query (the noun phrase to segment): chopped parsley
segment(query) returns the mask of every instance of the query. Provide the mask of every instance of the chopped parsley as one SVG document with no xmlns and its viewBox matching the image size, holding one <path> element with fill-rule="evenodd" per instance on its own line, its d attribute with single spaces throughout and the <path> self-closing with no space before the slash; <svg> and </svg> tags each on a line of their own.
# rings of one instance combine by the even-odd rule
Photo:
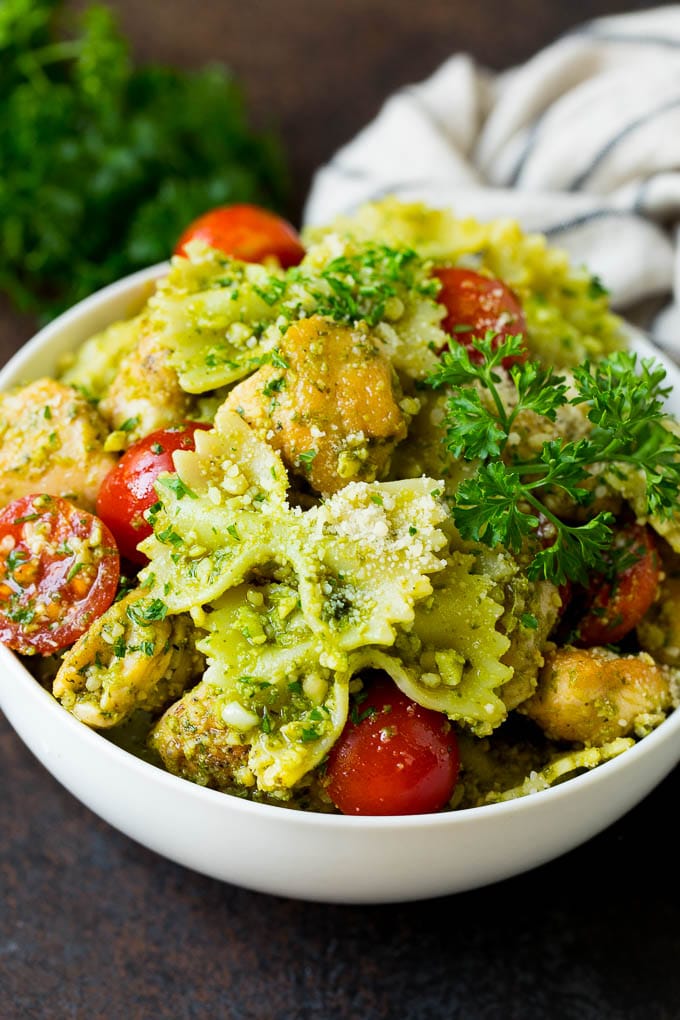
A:
<svg viewBox="0 0 680 1020">
<path fill-rule="evenodd" d="M 21 565 L 27 562 L 29 558 L 27 551 L 17 547 L 15 547 L 9 551 L 5 560 L 8 573 L 13 574 L 16 569 Z"/>
<path fill-rule="evenodd" d="M 160 484 L 171 491 L 177 499 L 182 499 L 185 495 L 195 500 L 198 496 L 184 483 L 178 475 L 175 474 L 164 477 L 159 477 L 156 484 Z M 146 512 L 151 513 L 153 508 Z"/>
<path fill-rule="evenodd" d="M 311 742 L 319 739 L 320 735 L 318 731 L 313 727 L 302 727 L 301 734 L 301 742 Z"/>
<path fill-rule="evenodd" d="M 156 537 L 161 543 L 176 546 L 182 544 L 183 540 L 181 536 L 170 526 L 159 532 L 156 532 Z"/>
<path fill-rule="evenodd" d="M 112 647 L 115 658 L 122 658 L 125 656 L 127 649 L 127 644 L 124 637 L 120 636 L 115 639 Z"/>
<path fill-rule="evenodd" d="M 25 625 L 30 624 L 34 621 L 36 614 L 35 609 L 29 606 L 25 606 L 12 609 L 7 613 L 8 618 L 13 622 Z"/>
<path fill-rule="evenodd" d="M 313 449 L 310 449 L 299 454 L 298 459 L 299 463 L 305 468 L 306 474 L 310 472 L 313 461 L 317 455 L 317 451 Z"/>
<path fill-rule="evenodd" d="M 168 607 L 160 598 L 154 598 L 152 599 L 143 599 L 134 603 L 127 607 L 127 616 L 135 623 L 144 626 L 157 621 L 162 621 L 167 617 Z"/>
<path fill-rule="evenodd" d="M 267 305 L 272 306 L 282 299 L 286 291 L 286 280 L 282 278 L 270 277 L 268 281 L 267 287 L 253 286 L 253 290 L 264 300 Z"/>
<path fill-rule="evenodd" d="M 364 689 L 354 694 L 352 700 L 352 704 L 350 709 L 349 718 L 354 725 L 358 725 L 365 720 L 375 715 L 377 710 L 374 706 L 369 706 L 361 712 L 360 707 L 368 696 L 368 691 Z"/>
<path fill-rule="evenodd" d="M 288 369 L 290 365 L 284 355 L 280 352 L 278 348 L 275 348 L 269 355 L 271 363 L 276 367 L 284 369 Z"/>
<path fill-rule="evenodd" d="M 67 582 L 71 580 L 75 577 L 88 566 L 85 562 L 81 561 L 76 561 L 70 568 L 66 576 L 66 580 Z"/>
<path fill-rule="evenodd" d="M 262 391 L 265 396 L 270 396 L 281 391 L 286 385 L 286 381 L 284 377 L 280 376 L 267 381 L 264 386 Z"/>
<path fill-rule="evenodd" d="M 594 300 L 608 297 L 609 293 L 608 289 L 604 286 L 598 276 L 593 275 L 590 280 L 588 288 L 588 297 Z"/>
<path fill-rule="evenodd" d="M 401 297 L 405 299 L 414 293 L 435 298 L 439 288 L 438 281 L 424 271 L 422 259 L 412 249 L 391 247 L 387 245 L 368 242 L 357 254 L 340 256 L 330 261 L 319 273 L 326 289 L 321 290 L 313 279 L 306 279 L 301 275 L 302 281 L 316 300 L 316 313 L 341 322 L 352 323 L 363 319 L 373 328 L 386 317 L 389 300 Z"/>
</svg>

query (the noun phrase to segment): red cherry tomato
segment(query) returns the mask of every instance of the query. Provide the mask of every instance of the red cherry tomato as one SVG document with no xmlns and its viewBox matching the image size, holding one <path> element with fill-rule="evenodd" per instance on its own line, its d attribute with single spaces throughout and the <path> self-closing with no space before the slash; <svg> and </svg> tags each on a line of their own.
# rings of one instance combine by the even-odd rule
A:
<svg viewBox="0 0 680 1020">
<path fill-rule="evenodd" d="M 298 265 L 305 253 L 298 234 L 292 225 L 277 215 L 254 205 L 239 204 L 214 208 L 192 222 L 181 235 L 173 253 L 177 255 L 185 255 L 185 245 L 192 240 L 199 239 L 233 257 L 246 262 L 262 262 L 267 256 L 275 256 L 283 268 Z"/>
<path fill-rule="evenodd" d="M 358 708 L 359 721 L 349 720 L 330 754 L 327 767 L 328 792 L 335 805 L 345 814 L 366 815 L 398 815 L 436 812 L 448 802 L 456 785 L 459 768 L 458 744 L 450 723 L 444 715 L 421 707 L 405 696 L 388 677 L 382 675 L 370 684 L 367 696 Z"/>
<path fill-rule="evenodd" d="M 437 300 L 446 307 L 446 315 L 442 322 L 442 328 L 454 337 L 457 342 L 469 346 L 473 337 L 483 338 L 488 330 L 492 330 L 497 334 L 496 343 L 510 335 L 526 334 L 526 321 L 519 301 L 510 289 L 502 282 L 465 268 L 451 267 L 436 269 L 433 274 L 442 282 Z M 506 358 L 502 364 L 506 367 L 519 360 L 525 360 L 526 354 L 521 358 Z M 472 360 L 481 360 L 481 356 L 476 352 L 471 352 Z"/>
<path fill-rule="evenodd" d="M 654 535 L 649 527 L 631 523 L 620 530 L 615 539 L 615 548 L 629 552 L 636 559 L 612 581 L 599 577 L 591 586 L 588 609 L 576 628 L 575 644 L 586 647 L 617 643 L 637 625 L 650 607 L 656 597 L 660 575 L 660 568 Z"/>
<path fill-rule="evenodd" d="M 154 486 L 157 477 L 163 472 L 174 472 L 172 453 L 177 450 L 194 450 L 194 434 L 197 429 L 211 429 L 210 424 L 187 422 L 174 427 L 155 431 L 132 445 L 123 455 L 116 466 L 109 472 L 101 486 L 97 500 L 97 513 L 112 531 L 122 555 L 132 563 L 145 564 L 148 559 L 136 549 L 138 544 L 152 532 L 151 525 L 143 518 L 143 513 L 159 499 Z"/>
<path fill-rule="evenodd" d="M 43 494 L 24 496 L 7 505 L 0 514 L 0 639 L 11 648 L 24 654 L 50 654 L 71 644 L 109 607 L 115 598 L 119 577 L 119 556 L 113 536 L 101 520 L 64 499 Z"/>
</svg>

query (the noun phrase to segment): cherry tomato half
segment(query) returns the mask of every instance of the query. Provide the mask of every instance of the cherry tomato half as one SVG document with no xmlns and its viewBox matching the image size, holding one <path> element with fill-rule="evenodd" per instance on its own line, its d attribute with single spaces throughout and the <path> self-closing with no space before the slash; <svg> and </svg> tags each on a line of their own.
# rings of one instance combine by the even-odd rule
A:
<svg viewBox="0 0 680 1020">
<path fill-rule="evenodd" d="M 112 531 L 122 555 L 132 563 L 145 564 L 148 559 L 136 549 L 138 544 L 152 533 L 151 525 L 143 518 L 143 513 L 159 499 L 154 484 L 160 473 L 175 471 L 171 453 L 177 450 L 194 450 L 194 434 L 197 429 L 211 429 L 210 425 L 203 423 L 187 422 L 174 427 L 155 431 L 129 447 L 117 464 L 104 479 L 97 500 L 97 513 Z"/>
<path fill-rule="evenodd" d="M 473 337 L 483 338 L 489 329 L 496 333 L 498 342 L 510 335 L 526 334 L 526 321 L 519 301 L 510 289 L 501 281 L 461 267 L 435 269 L 434 274 L 442 284 L 437 300 L 446 307 L 446 315 L 442 322 L 442 328 L 454 337 L 457 342 L 469 346 Z M 505 367 L 523 358 L 504 358 Z M 481 356 L 476 352 L 471 352 L 472 360 L 481 360 Z"/>
<path fill-rule="evenodd" d="M 277 215 L 254 205 L 238 204 L 229 206 L 218 207 L 205 213 L 192 222 L 181 235 L 173 253 L 177 255 L 185 255 L 185 245 L 192 240 L 199 239 L 233 257 L 246 262 L 262 262 L 267 256 L 276 256 L 282 268 L 298 265 L 305 253 L 298 234 L 292 225 Z"/>
<path fill-rule="evenodd" d="M 421 707 L 405 696 L 387 676 L 381 675 L 368 686 L 367 696 L 358 708 L 358 721 L 349 720 L 330 754 L 327 767 L 328 793 L 334 803 L 344 814 L 367 815 L 396 815 L 429 813 L 439 811 L 450 799 L 456 784 L 459 770 L 459 757 L 457 741 L 450 723 L 444 715 Z"/>
<path fill-rule="evenodd" d="M 43 494 L 21 497 L 5 507 L 0 514 L 0 640 L 15 650 L 25 654 L 50 654 L 73 643 L 113 603 L 119 579 L 119 555 L 112 533 L 101 520 L 64 499 Z"/>
<path fill-rule="evenodd" d="M 649 527 L 636 524 L 625 525 L 617 534 L 614 543 L 616 549 L 628 552 L 635 558 L 613 581 L 600 577 L 595 580 L 590 590 L 588 609 L 577 626 L 574 643 L 585 647 L 617 643 L 637 625 L 650 607 L 656 596 L 660 575 L 660 565 L 653 531 Z"/>
</svg>

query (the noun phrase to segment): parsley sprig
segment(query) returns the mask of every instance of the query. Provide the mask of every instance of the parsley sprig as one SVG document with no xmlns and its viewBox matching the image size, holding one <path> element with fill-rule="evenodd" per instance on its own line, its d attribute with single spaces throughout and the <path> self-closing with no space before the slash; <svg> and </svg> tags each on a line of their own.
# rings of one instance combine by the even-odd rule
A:
<svg viewBox="0 0 680 1020">
<path fill-rule="evenodd" d="M 624 477 L 633 470 L 641 477 L 648 513 L 668 519 L 680 509 L 680 439 L 669 427 L 663 404 L 671 388 L 663 385 L 666 370 L 652 359 L 639 359 L 635 353 L 617 352 L 595 364 L 586 363 L 573 370 L 573 388 L 569 387 L 564 377 L 534 361 L 515 360 L 508 372 L 514 391 L 510 400 L 502 391 L 501 363 L 522 355 L 522 337 L 497 338 L 491 332 L 467 346 L 453 344 L 427 382 L 434 387 L 450 387 L 445 423 L 447 447 L 455 457 L 478 462 L 476 472 L 457 487 L 451 512 L 462 537 L 520 552 L 546 521 L 553 527 L 553 542 L 534 552 L 527 571 L 532 579 L 545 578 L 560 584 L 569 578 L 586 584 L 590 571 L 603 569 L 612 543 L 613 514 L 603 510 L 584 522 L 573 523 L 562 520 L 546 505 L 546 496 L 561 492 L 579 506 L 588 507 L 594 494 L 583 482 L 604 470 Z M 508 441 L 519 416 L 528 411 L 554 422 L 560 407 L 587 404 L 587 416 L 592 425 L 587 437 L 574 440 L 555 438 L 545 441 L 535 456 L 527 457 L 513 453 Z"/>
</svg>

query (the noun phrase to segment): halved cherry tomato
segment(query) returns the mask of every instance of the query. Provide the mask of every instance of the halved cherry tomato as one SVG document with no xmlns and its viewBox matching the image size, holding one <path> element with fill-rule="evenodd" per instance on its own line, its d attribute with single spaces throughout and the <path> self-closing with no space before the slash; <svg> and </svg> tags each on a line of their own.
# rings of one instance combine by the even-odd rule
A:
<svg viewBox="0 0 680 1020">
<path fill-rule="evenodd" d="M 181 235 L 174 250 L 175 255 L 185 255 L 185 245 L 192 240 L 199 239 L 233 257 L 246 262 L 262 262 L 267 256 L 275 256 L 283 268 L 297 265 L 306 253 L 298 234 L 292 225 L 277 215 L 254 205 L 238 204 L 229 206 L 218 207 L 207 212 L 192 222 Z"/>
<path fill-rule="evenodd" d="M 97 500 L 97 513 L 112 531 L 122 555 L 132 563 L 144 564 L 148 561 L 145 555 L 137 550 L 137 545 L 152 532 L 152 528 L 142 514 L 159 499 L 154 484 L 160 473 L 175 471 L 171 453 L 177 450 L 194 450 L 194 434 L 197 429 L 211 429 L 210 425 L 203 423 L 187 422 L 174 427 L 155 431 L 132 445 L 123 455 L 117 464 L 104 479 Z"/>
<path fill-rule="evenodd" d="M 109 607 L 115 598 L 119 577 L 119 555 L 112 533 L 101 520 L 64 499 L 43 494 L 21 497 L 5 507 L 0 514 L 0 639 L 11 648 L 24 654 L 50 654 L 71 644 Z"/>
<path fill-rule="evenodd" d="M 403 694 L 387 676 L 381 675 L 369 685 L 367 696 L 358 707 L 358 719 L 349 720 L 330 754 L 327 767 L 328 793 L 334 803 L 344 814 L 367 815 L 398 815 L 436 812 L 448 802 L 456 785 L 459 769 L 458 744 L 450 723 L 444 715 L 421 707 Z"/>
<path fill-rule="evenodd" d="M 483 338 L 488 330 L 496 332 L 496 343 L 510 335 L 526 334 L 527 326 L 520 302 L 511 290 L 501 281 L 462 267 L 437 268 L 433 274 L 442 282 L 437 300 L 447 308 L 441 327 L 459 343 L 469 346 L 473 337 Z M 504 359 L 504 367 L 526 358 L 526 353 L 523 358 L 516 357 Z M 473 351 L 470 356 L 474 360 L 481 360 L 481 355 Z"/>
<path fill-rule="evenodd" d="M 660 574 L 660 567 L 654 534 L 651 528 L 633 523 L 622 527 L 615 539 L 615 549 L 629 552 L 636 559 L 612 581 L 601 577 L 595 580 L 591 587 L 587 611 L 576 627 L 574 644 L 587 647 L 617 643 L 637 625 L 653 603 L 657 593 Z"/>
</svg>

